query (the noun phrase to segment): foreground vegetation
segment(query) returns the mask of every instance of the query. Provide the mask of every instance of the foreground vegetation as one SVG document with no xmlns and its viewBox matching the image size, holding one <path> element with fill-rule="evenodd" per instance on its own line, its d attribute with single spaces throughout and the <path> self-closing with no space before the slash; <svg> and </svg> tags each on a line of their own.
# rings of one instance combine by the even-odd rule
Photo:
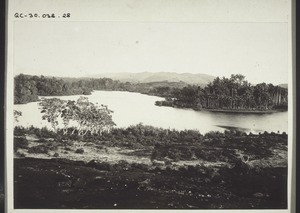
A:
<svg viewBox="0 0 300 213">
<path fill-rule="evenodd" d="M 60 129 L 54 132 L 44 128 L 34 128 L 15 127 L 14 133 L 15 165 L 15 208 L 187 208 L 198 208 L 202 209 L 217 208 L 287 208 L 287 135 L 278 133 L 248 134 L 238 131 L 212 132 L 204 134 L 194 130 L 181 131 L 157 128 L 140 124 L 126 128 L 114 128 L 101 134 L 93 134 L 89 132 L 84 135 L 77 134 L 67 135 Z"/>
<path fill-rule="evenodd" d="M 241 159 L 246 158 L 250 160 L 260 159 L 274 156 L 273 149 L 285 149 L 287 146 L 287 133 L 278 134 L 274 133 L 253 134 L 251 133 L 247 134 L 243 132 L 233 130 L 229 131 L 225 130 L 224 133 L 212 131 L 202 135 L 198 130 L 188 130 L 182 131 L 152 127 L 139 124 L 140 125 L 131 126 L 127 128 L 114 128 L 110 131 L 103 132 L 102 134 L 91 134 L 90 130 L 86 135 L 75 134 L 71 135 L 65 135 L 63 129 L 60 129 L 56 132 L 43 128 L 41 129 L 33 127 L 26 128 L 17 126 L 14 131 L 15 138 L 15 149 L 23 146 L 23 141 L 27 140 L 24 136 L 32 135 L 38 138 L 41 146 L 55 146 L 55 144 L 70 145 L 76 141 L 89 142 L 100 145 L 133 149 L 152 149 L 153 152 L 151 157 L 154 159 L 162 159 L 166 157 L 172 159 L 173 161 L 197 159 L 219 161 L 230 162 L 234 163 Z M 74 131 L 70 127 L 69 132 Z"/>
</svg>

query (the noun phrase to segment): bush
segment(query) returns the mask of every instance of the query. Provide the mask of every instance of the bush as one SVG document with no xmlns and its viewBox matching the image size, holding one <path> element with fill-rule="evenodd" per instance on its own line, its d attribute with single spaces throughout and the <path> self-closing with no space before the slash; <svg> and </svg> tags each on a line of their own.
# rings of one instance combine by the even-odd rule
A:
<svg viewBox="0 0 300 213">
<path fill-rule="evenodd" d="M 147 171 L 151 168 L 146 164 L 140 163 L 135 163 L 135 162 L 131 164 L 131 168 L 138 169 L 143 171 Z"/>
<path fill-rule="evenodd" d="M 101 170 L 111 171 L 112 169 L 112 165 L 106 162 L 100 162 L 93 160 L 91 160 L 91 161 L 87 163 L 87 166 Z"/>
<path fill-rule="evenodd" d="M 64 150 L 68 151 L 72 151 L 73 150 L 69 147 L 64 147 Z"/>
<path fill-rule="evenodd" d="M 131 168 L 130 164 L 126 161 L 122 160 L 121 159 L 118 163 L 113 165 L 113 169 L 119 171 L 125 171 L 130 169 Z"/>
<path fill-rule="evenodd" d="M 218 131 L 211 131 L 209 132 L 204 135 L 206 139 L 207 138 L 211 138 L 210 139 L 223 137 L 226 136 L 222 133 Z M 225 134 L 231 134 L 231 132 L 230 132 L 226 130 L 225 129 Z"/>
<path fill-rule="evenodd" d="M 242 174 L 248 173 L 250 169 L 250 166 L 244 162 L 242 160 L 238 159 L 233 168 L 232 167 L 232 171 L 235 173 Z"/>
<path fill-rule="evenodd" d="M 42 138 L 37 141 L 39 143 L 44 143 L 48 141 L 44 138 Z"/>
<path fill-rule="evenodd" d="M 39 146 L 35 146 L 28 149 L 28 153 L 41 154 L 48 154 L 48 147 L 47 147 L 44 145 L 37 145 Z"/>
<path fill-rule="evenodd" d="M 46 127 L 40 128 L 39 128 L 32 126 L 26 128 L 18 126 L 17 125 L 14 129 L 14 135 L 17 136 L 25 136 L 25 134 L 30 134 L 35 135 L 40 138 L 54 138 L 58 136 L 56 133 L 51 130 L 47 129 Z"/>
<path fill-rule="evenodd" d="M 82 154 L 84 153 L 84 149 L 82 148 L 80 148 L 76 150 L 75 153 Z"/>
<path fill-rule="evenodd" d="M 45 127 L 43 127 L 40 131 L 40 136 L 46 138 L 54 138 L 56 135 L 54 131 L 53 133 L 53 131 L 48 129 Z"/>
<path fill-rule="evenodd" d="M 28 140 L 24 137 L 14 137 L 14 149 L 16 152 L 19 148 L 24 149 L 28 148 L 28 144 L 29 144 Z"/>
<path fill-rule="evenodd" d="M 26 132 L 26 129 L 25 128 L 20 126 L 16 126 L 14 129 L 14 136 L 25 136 Z"/>
<path fill-rule="evenodd" d="M 17 157 L 22 157 L 22 158 L 27 156 L 23 153 L 21 153 L 17 151 L 16 153 L 15 153 Z"/>
</svg>

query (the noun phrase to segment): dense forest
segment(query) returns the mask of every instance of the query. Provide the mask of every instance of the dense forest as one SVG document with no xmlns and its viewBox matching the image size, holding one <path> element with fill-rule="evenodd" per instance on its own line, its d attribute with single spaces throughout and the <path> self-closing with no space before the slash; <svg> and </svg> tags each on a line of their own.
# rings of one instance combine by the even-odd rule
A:
<svg viewBox="0 0 300 213">
<path fill-rule="evenodd" d="M 241 110 L 265 110 L 278 109 L 287 110 L 287 89 L 269 84 L 263 83 L 252 85 L 247 81 L 243 75 L 233 75 L 229 78 L 221 78 L 217 77 L 213 81 L 203 88 L 197 85 L 189 85 L 183 82 L 166 82 L 136 83 L 122 82 L 106 78 L 84 78 L 80 79 L 74 78 L 60 78 L 40 76 L 33 76 L 21 74 L 15 77 L 14 104 L 22 104 L 38 100 L 38 96 L 82 95 L 89 95 L 94 90 L 125 91 L 135 92 L 163 97 L 165 97 L 166 101 L 157 101 L 156 104 L 162 106 L 170 106 L 184 108 L 192 108 L 197 110 L 206 109 Z"/>
<path fill-rule="evenodd" d="M 240 110 L 266 110 L 277 109 L 286 110 L 288 101 L 287 96 L 288 93 L 286 88 L 284 88 L 270 84 L 263 83 L 252 85 L 247 81 L 246 82 L 244 75 L 233 75 L 229 78 L 215 78 L 213 82 L 209 83 L 206 87 L 202 88 L 194 85 L 189 85 L 181 89 L 177 88 L 171 90 L 166 88 L 163 90 L 167 90 L 169 94 L 165 101 L 156 101 L 157 105 L 178 107 L 185 108 L 192 108 L 197 110 L 206 109 Z"/>
<path fill-rule="evenodd" d="M 39 96 L 51 96 L 66 95 L 89 94 L 91 93 L 91 88 L 87 87 L 80 81 L 76 82 L 66 82 L 61 79 L 54 78 L 50 78 L 42 76 L 40 77 L 21 74 L 14 78 L 14 104 L 24 104 L 30 102 L 37 101 Z"/>
<path fill-rule="evenodd" d="M 74 95 L 89 95 L 94 90 L 124 91 L 137 92 L 141 93 L 161 96 L 165 97 L 170 94 L 165 94 L 165 91 L 168 91 L 172 88 L 182 88 L 188 84 L 181 82 L 165 82 L 137 83 L 121 82 L 117 80 L 113 80 L 108 78 L 101 78 L 97 79 L 93 78 L 84 78 L 80 79 L 76 78 L 60 78 L 40 76 L 33 76 L 21 74 L 14 78 L 14 104 L 24 104 L 29 102 L 33 102 L 38 100 L 38 96 L 51 96 Z M 168 90 L 163 89 L 167 88 Z"/>
</svg>

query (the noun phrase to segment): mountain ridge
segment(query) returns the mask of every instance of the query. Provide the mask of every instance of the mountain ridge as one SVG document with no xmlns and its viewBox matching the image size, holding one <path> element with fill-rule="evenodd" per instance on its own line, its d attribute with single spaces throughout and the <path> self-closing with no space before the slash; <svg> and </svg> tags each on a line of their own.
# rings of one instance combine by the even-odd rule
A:
<svg viewBox="0 0 300 213">
<path fill-rule="evenodd" d="M 106 73 L 94 75 L 89 76 L 89 77 L 94 78 L 104 78 L 102 77 L 110 78 L 114 80 L 116 80 L 134 83 L 144 83 L 159 82 L 163 81 L 172 82 L 184 82 L 190 84 L 205 85 L 211 82 L 215 79 L 215 76 L 210 75 L 206 74 L 178 73 L 172 72 L 156 72 L 158 73 L 150 72 L 133 73 L 129 72 L 120 72 L 118 73 Z"/>
</svg>

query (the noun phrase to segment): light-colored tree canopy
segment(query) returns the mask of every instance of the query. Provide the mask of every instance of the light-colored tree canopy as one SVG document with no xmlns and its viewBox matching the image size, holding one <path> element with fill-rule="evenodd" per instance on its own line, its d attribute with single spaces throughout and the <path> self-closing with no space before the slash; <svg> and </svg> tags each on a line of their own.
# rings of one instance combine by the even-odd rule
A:
<svg viewBox="0 0 300 213">
<path fill-rule="evenodd" d="M 47 121 L 51 123 L 52 128 L 56 131 L 60 123 L 63 127 L 63 133 L 68 135 L 68 129 L 73 126 L 73 131 L 69 134 L 73 134 L 77 130 L 78 135 L 85 135 L 89 131 L 93 134 L 99 134 L 104 131 L 108 131 L 116 124 L 112 121 L 112 117 L 111 113 L 114 111 L 109 110 L 107 106 L 103 105 L 98 106 L 93 103 L 89 101 L 87 97 L 80 97 L 77 101 L 63 100 L 57 98 L 43 99 L 39 104 L 41 107 L 41 111 L 43 114 L 42 119 Z"/>
</svg>

